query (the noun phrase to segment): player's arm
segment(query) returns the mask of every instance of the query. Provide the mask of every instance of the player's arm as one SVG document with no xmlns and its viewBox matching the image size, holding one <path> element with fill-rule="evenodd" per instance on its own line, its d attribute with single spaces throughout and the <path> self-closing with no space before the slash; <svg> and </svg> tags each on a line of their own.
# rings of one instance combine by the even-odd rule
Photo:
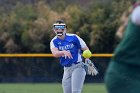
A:
<svg viewBox="0 0 140 93">
<path fill-rule="evenodd" d="M 89 48 L 87 47 L 85 47 L 81 49 L 84 50 L 82 51 L 89 50 Z"/>
<path fill-rule="evenodd" d="M 56 48 L 51 48 L 51 51 L 54 57 L 60 57 L 64 56 L 70 58 L 68 59 L 72 59 L 73 58 L 70 52 L 65 50 L 61 51 L 60 51 Z"/>
<path fill-rule="evenodd" d="M 81 50 L 85 51 L 83 50 L 89 50 L 89 49 L 83 39 L 76 35 L 77 38 L 79 42 L 80 47 L 81 45 Z"/>
<path fill-rule="evenodd" d="M 132 15 L 131 18 L 133 23 L 137 25 L 140 25 L 140 6 L 136 7 L 138 8 L 135 8 L 133 12 L 132 11 Z"/>
<path fill-rule="evenodd" d="M 60 57 L 64 56 L 72 59 L 73 58 L 70 52 L 65 50 L 61 51 L 58 50 L 58 48 L 56 48 L 52 40 L 50 43 L 50 48 L 52 53 L 54 57 Z"/>
</svg>

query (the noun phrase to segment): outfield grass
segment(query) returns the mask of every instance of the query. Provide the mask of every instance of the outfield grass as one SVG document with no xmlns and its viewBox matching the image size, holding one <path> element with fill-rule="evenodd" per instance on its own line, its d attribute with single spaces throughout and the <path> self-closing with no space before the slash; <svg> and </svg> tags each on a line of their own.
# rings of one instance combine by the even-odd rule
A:
<svg viewBox="0 0 140 93">
<path fill-rule="evenodd" d="M 0 93 L 63 93 L 62 90 L 61 84 L 45 83 L 41 84 L 37 83 L 32 83 L 34 84 L 28 83 L 30 84 L 26 83 L 21 84 L 19 83 L 13 83 L 15 84 L 11 83 L 13 84 L 5 83 L 7 84 L 3 83 L 5 84 L 0 84 Z M 104 84 L 84 84 L 83 92 L 81 93 L 107 93 L 105 89 L 105 88 Z"/>
</svg>

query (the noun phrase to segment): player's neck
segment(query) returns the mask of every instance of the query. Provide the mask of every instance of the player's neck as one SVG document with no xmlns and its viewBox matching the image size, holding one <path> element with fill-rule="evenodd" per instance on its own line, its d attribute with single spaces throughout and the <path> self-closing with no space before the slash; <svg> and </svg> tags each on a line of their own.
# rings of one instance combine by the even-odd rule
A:
<svg viewBox="0 0 140 93">
<path fill-rule="evenodd" d="M 59 39 L 64 40 L 65 36 L 66 35 L 61 35 L 63 36 L 58 36 Z"/>
</svg>

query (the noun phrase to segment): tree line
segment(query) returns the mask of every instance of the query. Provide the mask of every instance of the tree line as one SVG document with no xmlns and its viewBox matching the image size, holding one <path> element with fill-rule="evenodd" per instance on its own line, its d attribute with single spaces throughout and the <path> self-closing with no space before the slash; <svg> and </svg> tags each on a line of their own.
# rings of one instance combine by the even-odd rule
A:
<svg viewBox="0 0 140 93">
<path fill-rule="evenodd" d="M 93 2 L 93 4 L 84 9 L 80 6 L 72 4 L 68 5 L 62 0 L 58 3 L 56 4 L 55 8 L 50 6 L 42 0 L 42 1 L 38 2 L 34 5 L 30 4 L 17 3 L 13 6 L 11 10 L 7 12 L 3 12 L 5 8 L 0 10 L 0 45 L 1 49 L 0 52 L 3 53 L 50 53 L 49 44 L 50 41 L 54 35 L 53 31 L 52 30 L 52 25 L 55 21 L 56 20 L 61 19 L 65 20 L 68 26 L 68 28 L 67 32 L 72 33 L 78 33 L 86 42 L 93 52 L 103 52 L 103 53 L 107 52 L 112 53 L 114 49 L 115 42 L 114 33 L 116 32 L 116 28 L 119 26 L 119 19 L 122 13 L 126 9 L 130 6 L 130 4 L 129 0 L 127 2 L 122 0 L 117 1 L 117 0 L 111 1 L 113 2 L 104 3 L 100 1 L 101 2 Z"/>
</svg>

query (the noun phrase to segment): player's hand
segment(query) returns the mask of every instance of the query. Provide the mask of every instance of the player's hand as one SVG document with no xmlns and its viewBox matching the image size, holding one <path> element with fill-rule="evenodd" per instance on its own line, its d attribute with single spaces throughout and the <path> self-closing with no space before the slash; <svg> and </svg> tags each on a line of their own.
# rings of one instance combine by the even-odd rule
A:
<svg viewBox="0 0 140 93">
<path fill-rule="evenodd" d="M 98 71 L 90 59 L 85 59 L 85 69 L 87 74 L 89 75 L 96 76 L 98 73 Z"/>
<path fill-rule="evenodd" d="M 68 51 L 64 50 L 63 53 L 65 57 L 65 60 L 68 56 L 69 59 L 73 59 L 72 54 L 71 55 L 70 51 Z"/>
</svg>

